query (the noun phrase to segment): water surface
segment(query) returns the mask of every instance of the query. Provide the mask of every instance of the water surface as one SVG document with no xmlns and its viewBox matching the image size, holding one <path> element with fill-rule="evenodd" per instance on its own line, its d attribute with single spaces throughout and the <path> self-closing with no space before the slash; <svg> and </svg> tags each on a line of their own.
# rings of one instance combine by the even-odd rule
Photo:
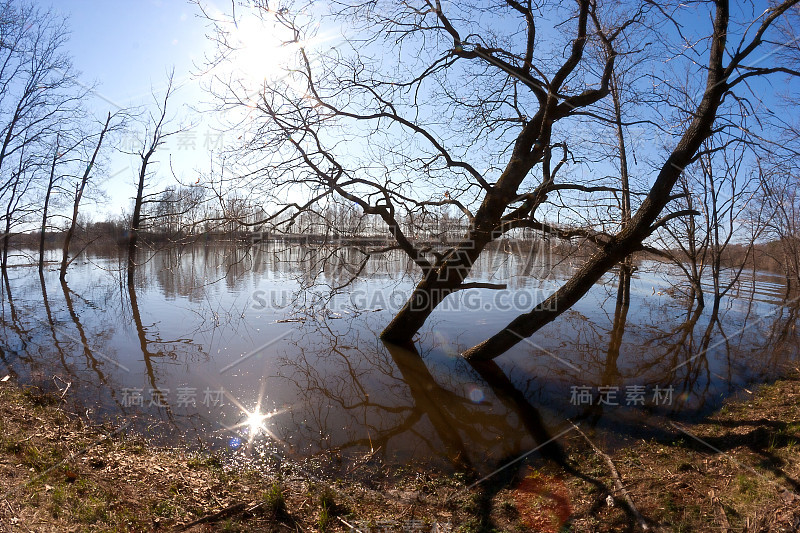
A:
<svg viewBox="0 0 800 533">
<path fill-rule="evenodd" d="M 775 378 L 797 359 L 796 308 L 783 306 L 781 277 L 762 272 L 744 274 L 736 290 L 723 300 L 718 321 L 710 321 L 709 309 L 697 314 L 673 287 L 683 282 L 674 270 L 660 263 L 642 263 L 630 279 L 630 307 L 620 308 L 619 272 L 611 272 L 571 310 L 491 364 L 472 366 L 458 354 L 497 331 L 563 283 L 573 268 L 569 258 L 549 261 L 546 274 L 515 252 L 501 248 L 485 254 L 470 276 L 475 281 L 508 282 L 508 290 L 472 290 L 448 297 L 417 336 L 414 350 L 384 345 L 376 336 L 410 291 L 418 272 L 400 256 L 389 256 L 360 270 L 360 253 L 341 249 L 335 262 L 324 249 L 272 244 L 249 250 L 215 245 L 156 251 L 136 271 L 134 288 L 127 287 L 123 260 L 114 254 L 81 256 L 70 268 L 66 285 L 60 284 L 57 271 L 20 266 L 10 269 L 2 288 L 0 372 L 13 374 L 18 381 L 64 387 L 97 419 L 133 421 L 138 430 L 163 443 L 212 446 L 233 455 L 244 453 L 250 441 L 276 455 L 300 458 L 327 451 L 346 458 L 373 451 L 389 463 L 414 462 L 447 470 L 466 468 L 486 472 L 511 457 L 535 448 L 571 427 L 567 419 L 602 430 L 607 446 L 664 431 L 664 420 L 697 419 L 732 394 L 746 394 L 753 384 Z"/>
</svg>

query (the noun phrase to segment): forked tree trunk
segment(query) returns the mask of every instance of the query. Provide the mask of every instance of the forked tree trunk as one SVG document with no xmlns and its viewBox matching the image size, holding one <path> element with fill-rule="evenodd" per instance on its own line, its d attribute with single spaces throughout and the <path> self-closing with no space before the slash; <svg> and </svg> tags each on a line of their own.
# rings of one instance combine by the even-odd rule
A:
<svg viewBox="0 0 800 533">
<path fill-rule="evenodd" d="M 499 333 L 462 353 L 469 360 L 487 360 L 495 358 L 551 322 L 583 297 L 605 273 L 621 261 L 642 248 L 642 244 L 658 225 L 657 219 L 670 200 L 671 191 L 683 171 L 693 160 L 703 141 L 711 135 L 718 108 L 727 89 L 727 75 L 723 66 L 729 15 L 727 2 L 718 2 L 715 16 L 706 87 L 693 119 L 677 145 L 665 162 L 648 194 L 635 214 L 619 233 L 599 248 L 565 284 L 529 312 L 518 316 Z M 458 264 L 457 276 L 445 265 L 434 271 L 427 273 L 415 289 L 410 299 L 382 333 L 381 337 L 392 342 L 403 343 L 410 341 L 434 309 L 457 284 L 453 283 L 458 279 L 462 281 L 471 267 L 472 261 Z M 484 248 L 502 215 L 502 207 L 499 211 L 491 209 L 493 192 L 489 192 L 475 218 L 480 230 L 473 231 L 479 239 L 472 239 L 473 248 L 458 252 L 474 260 Z M 430 278 L 437 274 L 454 284 L 446 284 Z"/>
<path fill-rule="evenodd" d="M 490 193 L 475 217 L 475 228 L 440 265 L 423 272 L 423 278 L 416 287 L 403 307 L 381 333 L 380 337 L 387 342 L 404 345 L 411 341 L 413 337 L 440 303 L 450 294 L 463 288 L 463 283 L 477 258 L 491 240 L 492 229 L 499 225 L 502 214 L 502 207 L 499 210 Z"/>
</svg>

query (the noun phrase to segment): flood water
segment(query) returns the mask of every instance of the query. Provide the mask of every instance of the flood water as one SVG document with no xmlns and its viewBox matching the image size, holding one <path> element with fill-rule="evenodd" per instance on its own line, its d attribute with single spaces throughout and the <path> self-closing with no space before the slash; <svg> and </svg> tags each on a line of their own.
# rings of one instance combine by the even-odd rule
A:
<svg viewBox="0 0 800 533">
<path fill-rule="evenodd" d="M 21 382 L 65 389 L 94 419 L 133 424 L 138 431 L 164 444 L 213 447 L 235 457 L 255 448 L 285 457 L 301 458 L 328 451 L 348 459 L 372 451 L 391 464 L 416 463 L 446 470 L 465 468 L 486 471 L 557 436 L 571 427 L 567 419 L 601 431 L 606 446 L 665 431 L 665 420 L 695 419 L 719 406 L 723 398 L 752 391 L 752 384 L 771 380 L 797 362 L 796 308 L 783 305 L 781 277 L 767 273 L 743 273 L 741 282 L 722 303 L 718 322 L 709 322 L 710 309 L 697 316 L 688 309 L 688 301 L 670 287 L 683 281 L 675 270 L 653 261 L 640 264 L 630 280 L 630 305 L 626 312 L 618 304 L 619 273 L 611 273 L 571 310 L 491 364 L 472 366 L 458 354 L 491 335 L 562 283 L 573 268 L 568 258 L 550 262 L 545 280 L 512 250 L 500 249 L 485 254 L 470 276 L 475 281 L 508 281 L 508 290 L 475 289 L 450 296 L 431 317 L 415 341 L 417 351 L 384 345 L 377 336 L 407 296 L 418 273 L 399 256 L 389 256 L 359 271 L 360 254 L 346 249 L 324 267 L 320 261 L 329 251 L 274 243 L 250 250 L 219 246 L 196 246 L 157 251 L 137 269 L 134 289 L 127 286 L 123 259 L 113 254 L 81 256 L 69 269 L 66 285 L 60 284 L 56 270 L 21 266 L 10 268 L 2 289 L 0 373 Z M 345 284 L 354 271 L 359 277 L 327 301 L 328 288 Z"/>
</svg>

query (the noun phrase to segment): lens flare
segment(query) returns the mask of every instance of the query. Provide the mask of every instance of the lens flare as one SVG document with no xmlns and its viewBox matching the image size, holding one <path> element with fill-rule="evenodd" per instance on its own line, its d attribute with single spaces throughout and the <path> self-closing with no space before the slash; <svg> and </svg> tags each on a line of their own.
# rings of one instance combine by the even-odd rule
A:
<svg viewBox="0 0 800 533">
<path fill-rule="evenodd" d="M 254 437 L 263 431 L 266 432 L 265 421 L 273 415 L 269 414 L 262 414 L 257 411 L 250 413 L 246 413 L 247 416 L 244 425 L 248 430 L 248 434 Z"/>
</svg>

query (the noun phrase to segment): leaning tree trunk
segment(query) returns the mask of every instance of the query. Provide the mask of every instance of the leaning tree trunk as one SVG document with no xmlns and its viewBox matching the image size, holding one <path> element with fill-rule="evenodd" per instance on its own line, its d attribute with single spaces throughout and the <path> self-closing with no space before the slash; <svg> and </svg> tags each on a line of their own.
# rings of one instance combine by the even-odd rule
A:
<svg viewBox="0 0 800 533">
<path fill-rule="evenodd" d="M 62 258 L 59 278 L 63 283 L 65 280 L 67 268 L 71 262 L 69 259 L 69 250 L 72 238 L 73 238 L 79 212 L 79 205 L 91 172 L 102 144 L 104 138 L 109 128 L 112 117 L 110 111 L 100 134 L 97 144 L 90 160 L 79 183 L 76 185 L 76 189 L 70 226 L 67 231 L 65 237 L 62 250 Z"/>
<path fill-rule="evenodd" d="M 383 340 L 400 345 L 410 342 L 434 310 L 448 295 L 465 288 L 464 281 L 477 258 L 492 239 L 493 229 L 500 225 L 505 204 L 496 193 L 489 193 L 475 216 L 475 222 L 470 233 L 451 253 L 432 268 L 424 271 L 423 278 L 418 284 L 405 304 L 383 331 L 380 336 Z"/>
<path fill-rule="evenodd" d="M 658 226 L 657 218 L 671 199 L 671 192 L 682 172 L 693 160 L 705 139 L 709 137 L 722 99 L 727 89 L 727 75 L 723 65 L 729 16 L 727 3 L 722 2 L 717 5 L 706 87 L 693 119 L 677 145 L 665 162 L 648 194 L 635 214 L 617 235 L 599 249 L 564 285 L 529 312 L 521 315 L 492 337 L 464 352 L 463 356 L 468 359 L 483 360 L 492 359 L 505 352 L 552 321 L 584 296 L 602 276 L 616 264 L 634 252 L 641 249 L 644 241 Z"/>
<path fill-rule="evenodd" d="M 17 192 L 23 172 L 23 158 L 20 156 L 19 168 L 13 178 L 13 184 L 5 215 L 5 226 L 3 235 L 2 254 L 1 262 L 3 272 L 7 268 L 8 254 L 10 242 L 10 237 L 12 218 L 19 200 L 17 196 Z"/>
</svg>

